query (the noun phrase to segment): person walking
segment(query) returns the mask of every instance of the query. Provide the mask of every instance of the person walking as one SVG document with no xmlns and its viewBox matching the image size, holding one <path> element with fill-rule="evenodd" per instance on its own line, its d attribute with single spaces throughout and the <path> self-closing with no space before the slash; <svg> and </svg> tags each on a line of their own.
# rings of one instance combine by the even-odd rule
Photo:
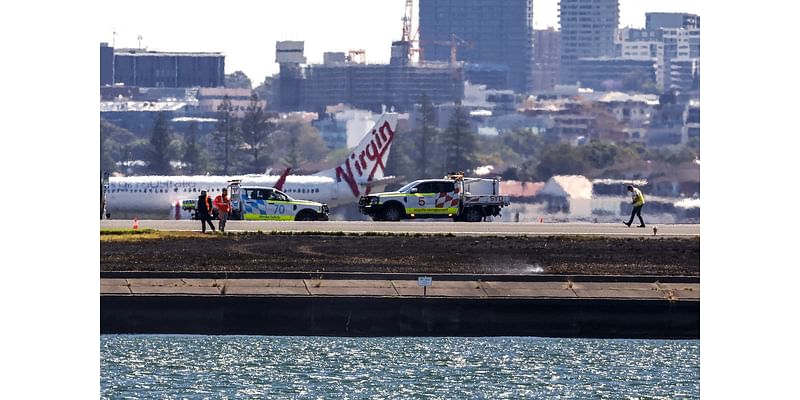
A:
<svg viewBox="0 0 800 400">
<path fill-rule="evenodd" d="M 220 232 L 225 232 L 225 227 L 229 212 L 231 211 L 231 202 L 227 195 L 227 188 L 223 188 L 221 194 L 215 197 L 213 204 L 217 207 L 219 214 L 219 228 Z"/>
<path fill-rule="evenodd" d="M 205 233 L 206 229 L 206 222 L 210 227 L 213 233 L 216 231 L 211 218 L 213 210 L 211 200 L 207 195 L 206 190 L 201 190 L 201 194 L 198 198 L 197 207 L 197 214 L 202 224 L 202 232 Z"/>
<path fill-rule="evenodd" d="M 634 216 L 638 216 L 640 223 L 639 227 L 644 228 L 645 226 L 641 214 L 641 209 L 645 202 L 644 197 L 641 190 L 631 185 L 627 185 L 627 191 L 632 193 L 632 200 L 633 208 L 629 222 L 624 222 L 624 224 L 630 227 L 634 219 Z"/>
</svg>

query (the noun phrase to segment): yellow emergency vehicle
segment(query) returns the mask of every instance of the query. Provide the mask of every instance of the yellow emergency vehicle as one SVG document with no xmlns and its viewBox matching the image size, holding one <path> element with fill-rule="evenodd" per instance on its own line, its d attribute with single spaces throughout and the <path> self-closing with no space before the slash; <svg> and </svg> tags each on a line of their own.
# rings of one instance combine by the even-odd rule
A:
<svg viewBox="0 0 800 400">
<path fill-rule="evenodd" d="M 359 201 L 359 208 L 362 213 L 377 221 L 398 221 L 402 219 L 431 218 L 451 218 L 456 221 L 479 222 L 490 216 L 498 216 L 502 208 L 509 205 L 507 198 L 499 193 L 499 178 L 468 178 L 459 173 L 446 175 L 443 179 L 426 179 L 413 181 L 395 191 L 362 196 Z"/>
</svg>

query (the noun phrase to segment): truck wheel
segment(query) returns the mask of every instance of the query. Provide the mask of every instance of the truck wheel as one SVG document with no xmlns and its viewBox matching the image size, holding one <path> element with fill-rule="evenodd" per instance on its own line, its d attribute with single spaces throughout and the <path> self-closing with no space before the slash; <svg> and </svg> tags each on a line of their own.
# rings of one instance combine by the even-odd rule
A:
<svg viewBox="0 0 800 400">
<path fill-rule="evenodd" d="M 314 215 L 311 212 L 305 211 L 298 214 L 295 219 L 297 221 L 313 221 L 316 219 Z"/>
<path fill-rule="evenodd" d="M 399 206 L 395 205 L 387 206 L 384 212 L 383 218 L 388 221 L 399 221 L 402 215 L 402 211 Z"/>
<path fill-rule="evenodd" d="M 464 215 L 464 220 L 468 222 L 479 222 L 481 221 L 483 216 L 481 212 L 478 208 L 474 207 L 473 207 L 466 209 Z"/>
</svg>

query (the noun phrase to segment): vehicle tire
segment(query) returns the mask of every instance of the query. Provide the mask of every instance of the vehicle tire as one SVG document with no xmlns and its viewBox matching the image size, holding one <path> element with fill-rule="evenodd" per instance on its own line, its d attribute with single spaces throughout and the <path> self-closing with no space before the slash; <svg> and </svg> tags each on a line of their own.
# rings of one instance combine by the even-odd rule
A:
<svg viewBox="0 0 800 400">
<path fill-rule="evenodd" d="M 316 220 L 315 216 L 312 212 L 306 211 L 301 211 L 295 218 L 296 221 L 312 221 Z"/>
<path fill-rule="evenodd" d="M 400 206 L 396 205 L 389 205 L 384 209 L 384 213 L 383 218 L 388 221 L 399 221 L 402 216 L 403 212 Z"/>
<path fill-rule="evenodd" d="M 468 222 L 479 222 L 482 220 L 483 216 L 480 209 L 476 207 L 470 207 L 465 210 L 464 215 L 464 220 Z"/>
</svg>

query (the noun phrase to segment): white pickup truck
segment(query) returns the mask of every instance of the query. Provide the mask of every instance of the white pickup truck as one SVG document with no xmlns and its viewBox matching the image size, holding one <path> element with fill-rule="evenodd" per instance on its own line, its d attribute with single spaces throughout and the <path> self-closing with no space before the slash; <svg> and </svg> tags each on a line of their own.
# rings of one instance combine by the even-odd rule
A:
<svg viewBox="0 0 800 400">
<path fill-rule="evenodd" d="M 228 219 L 235 220 L 268 220 L 327 221 L 329 217 L 329 209 L 327 204 L 304 200 L 297 200 L 287 195 L 274 187 L 258 186 L 242 186 L 240 181 L 234 180 L 229 182 L 228 188 L 230 192 L 232 211 Z M 197 200 L 191 199 L 182 201 L 183 210 L 191 212 L 193 219 L 197 219 L 195 209 Z M 217 218 L 218 210 L 214 206 L 213 213 L 213 218 Z"/>
<path fill-rule="evenodd" d="M 362 196 L 359 201 L 359 208 L 362 213 L 377 221 L 397 221 L 401 219 L 430 218 L 451 218 L 456 221 L 479 222 L 490 216 L 499 216 L 502 207 L 509 205 L 508 199 L 499 193 L 499 179 L 467 178 L 460 174 L 450 174 L 441 179 L 427 179 L 414 181 L 393 192 L 378 193 Z"/>
</svg>

